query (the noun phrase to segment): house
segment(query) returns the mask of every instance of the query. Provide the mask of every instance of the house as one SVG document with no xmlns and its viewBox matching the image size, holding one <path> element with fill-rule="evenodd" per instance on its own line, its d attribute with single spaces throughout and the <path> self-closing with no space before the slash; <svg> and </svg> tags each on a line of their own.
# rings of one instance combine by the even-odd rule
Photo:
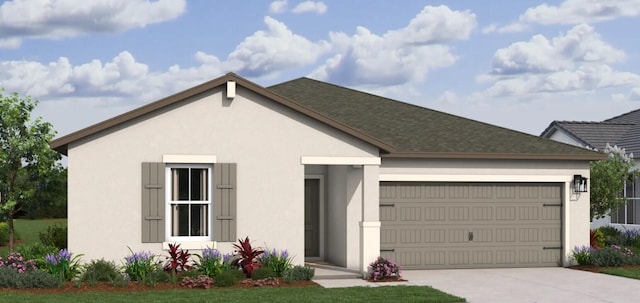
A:
<svg viewBox="0 0 640 303">
<path fill-rule="evenodd" d="M 636 110 L 599 122 L 569 121 L 554 121 L 542 132 L 541 137 L 574 145 L 603 151 L 607 144 L 624 148 L 626 152 L 636 155 L 640 155 L 640 110 Z M 634 181 L 630 180 L 626 184 L 623 195 L 627 198 L 628 202 L 622 206 L 610 216 L 592 221 L 592 228 L 608 225 L 612 225 L 622 229 L 640 229 L 640 179 Z M 637 163 L 636 169 L 640 167 Z"/>
<path fill-rule="evenodd" d="M 589 194 L 576 193 L 571 183 L 574 175 L 589 176 L 589 161 L 604 158 L 600 153 L 311 79 L 302 78 L 265 88 L 231 73 L 52 141 L 51 147 L 68 157 L 68 246 L 73 253 L 84 253 L 87 260 L 99 258 L 119 260 L 132 251 L 147 250 L 164 255 L 169 243 L 176 242 L 193 252 L 208 246 L 231 253 L 234 241 L 247 236 L 258 246 L 288 250 L 297 265 L 312 259 L 362 271 L 379 255 L 391 257 L 406 269 L 566 266 L 573 247 L 589 244 Z"/>
</svg>

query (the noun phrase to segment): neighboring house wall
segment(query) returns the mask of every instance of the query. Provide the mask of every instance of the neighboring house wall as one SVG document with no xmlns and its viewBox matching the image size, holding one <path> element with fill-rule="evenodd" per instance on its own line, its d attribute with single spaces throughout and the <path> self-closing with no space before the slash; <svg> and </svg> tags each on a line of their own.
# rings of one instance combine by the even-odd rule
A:
<svg viewBox="0 0 640 303">
<path fill-rule="evenodd" d="M 422 160 L 392 159 L 384 158 L 380 167 L 380 181 L 420 181 L 443 182 L 550 182 L 563 184 L 563 244 L 564 266 L 569 265 L 569 258 L 574 247 L 579 246 L 589 245 L 589 193 L 575 194 L 570 184 L 574 174 L 580 174 L 589 178 L 589 165 L 587 161 L 530 161 L 486 160 Z"/>
<path fill-rule="evenodd" d="M 86 260 L 101 258 L 120 261 L 131 251 L 147 250 L 162 254 L 161 245 L 157 243 L 141 243 L 141 162 L 162 162 L 163 155 L 204 155 L 215 156 L 218 163 L 237 163 L 237 237 L 249 236 L 255 245 L 288 250 L 298 265 L 304 261 L 304 177 L 307 172 L 300 160 L 304 156 L 343 157 L 378 157 L 378 149 L 341 132 L 294 112 L 238 86 L 238 95 L 232 101 L 225 98 L 220 88 L 119 126 L 115 128 L 71 144 L 68 151 L 69 184 L 68 205 L 69 249 L 75 253 L 83 253 Z M 328 244 L 329 256 L 351 267 L 358 253 L 358 222 L 362 220 L 362 202 L 355 192 L 362 187 L 357 180 L 358 168 L 346 166 L 329 167 L 327 184 L 337 187 L 328 191 L 328 211 L 354 217 L 329 218 L 344 226 L 333 233 L 343 232 L 346 240 Z M 217 243 L 217 247 L 224 252 L 232 252 L 231 242 Z M 344 251 L 354 249 L 345 259 Z M 377 198 L 372 201 L 377 207 Z"/>
<path fill-rule="evenodd" d="M 555 141 L 556 141 L 565 143 L 577 146 L 583 146 L 583 144 L 577 140 L 572 136 L 561 130 L 557 130 L 548 138 Z"/>
</svg>

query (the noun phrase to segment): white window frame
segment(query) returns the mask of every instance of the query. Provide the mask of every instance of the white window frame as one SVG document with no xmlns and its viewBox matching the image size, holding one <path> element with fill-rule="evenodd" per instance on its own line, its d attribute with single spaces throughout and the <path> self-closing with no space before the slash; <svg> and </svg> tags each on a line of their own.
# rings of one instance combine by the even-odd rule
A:
<svg viewBox="0 0 640 303">
<path fill-rule="evenodd" d="M 212 223 L 213 209 L 213 194 L 212 190 L 213 182 L 213 164 L 206 164 L 198 163 L 188 164 L 182 163 L 178 164 L 172 163 L 167 163 L 165 166 L 165 188 L 165 232 L 167 242 L 200 241 L 211 241 L 213 238 L 213 227 Z M 175 168 L 203 168 L 207 169 L 207 194 L 208 200 L 204 201 L 173 201 L 171 193 L 172 187 L 172 175 L 171 170 Z M 172 209 L 171 204 L 208 204 L 207 225 L 209 229 L 208 232 L 208 236 L 171 236 L 172 226 Z"/>
</svg>

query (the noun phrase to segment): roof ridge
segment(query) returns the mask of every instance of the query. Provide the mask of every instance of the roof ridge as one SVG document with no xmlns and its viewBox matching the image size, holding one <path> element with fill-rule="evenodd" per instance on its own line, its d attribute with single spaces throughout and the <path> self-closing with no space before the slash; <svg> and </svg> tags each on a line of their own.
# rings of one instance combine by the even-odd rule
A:
<svg viewBox="0 0 640 303">
<path fill-rule="evenodd" d="M 563 123 L 564 124 L 592 124 L 613 125 L 634 125 L 637 123 L 627 122 L 610 122 L 606 121 L 606 120 L 601 122 L 595 121 L 581 121 L 561 120 L 556 120 L 552 122 L 554 122 L 559 124 Z"/>
<path fill-rule="evenodd" d="M 629 112 L 618 115 L 605 120 L 602 121 L 605 122 L 622 117 L 623 116 L 629 115 L 636 112 L 640 111 L 640 107 L 639 109 L 637 109 L 630 111 Z"/>
</svg>

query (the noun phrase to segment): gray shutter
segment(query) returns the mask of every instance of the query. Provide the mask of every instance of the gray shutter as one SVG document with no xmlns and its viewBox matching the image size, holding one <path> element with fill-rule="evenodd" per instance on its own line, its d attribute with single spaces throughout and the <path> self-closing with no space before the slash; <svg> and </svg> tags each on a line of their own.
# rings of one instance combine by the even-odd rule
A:
<svg viewBox="0 0 640 303">
<path fill-rule="evenodd" d="M 142 163 L 142 243 L 159 243 L 165 241 L 165 167 L 164 163 Z"/>
<path fill-rule="evenodd" d="M 214 166 L 214 198 L 213 202 L 214 240 L 225 242 L 235 242 L 236 238 L 236 163 L 216 163 Z"/>
</svg>

